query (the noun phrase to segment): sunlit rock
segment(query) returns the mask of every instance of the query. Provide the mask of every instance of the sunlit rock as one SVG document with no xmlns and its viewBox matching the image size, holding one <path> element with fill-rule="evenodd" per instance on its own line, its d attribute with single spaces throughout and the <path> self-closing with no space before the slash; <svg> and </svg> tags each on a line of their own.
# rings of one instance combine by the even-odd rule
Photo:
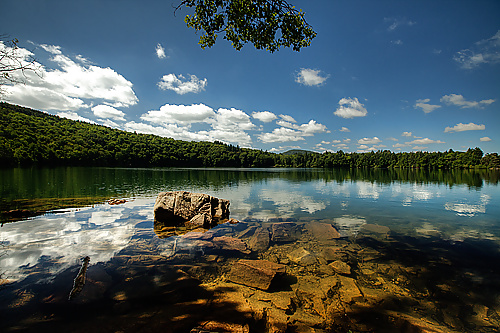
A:
<svg viewBox="0 0 500 333">
<path fill-rule="evenodd" d="M 337 260 L 333 262 L 328 265 L 337 273 L 343 275 L 350 275 L 351 273 L 351 267 L 346 263 L 342 261 L 338 260 Z"/>
<path fill-rule="evenodd" d="M 229 274 L 228 279 L 232 282 L 256 288 L 266 290 L 270 287 L 271 283 L 276 276 L 285 273 L 285 266 L 280 264 L 273 263 L 266 260 L 249 260 L 241 259 L 233 265 Z"/>
<path fill-rule="evenodd" d="M 196 193 L 192 193 L 185 191 L 174 191 L 172 192 L 162 192 L 158 194 L 154 207 L 155 220 L 165 222 L 174 225 L 189 221 L 195 218 L 193 222 L 198 224 L 201 221 L 206 224 L 216 223 L 223 219 L 229 218 L 229 201 L 224 199 L 219 199 L 206 194 Z M 205 217 L 200 217 L 199 214 L 207 216 Z"/>
</svg>

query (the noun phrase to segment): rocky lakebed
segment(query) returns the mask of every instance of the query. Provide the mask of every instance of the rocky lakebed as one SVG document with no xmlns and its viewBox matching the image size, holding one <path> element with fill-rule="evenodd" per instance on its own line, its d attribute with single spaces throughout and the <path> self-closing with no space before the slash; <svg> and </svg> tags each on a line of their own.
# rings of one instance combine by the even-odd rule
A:
<svg viewBox="0 0 500 333">
<path fill-rule="evenodd" d="M 33 331 L 74 332 L 100 331 L 107 332 L 339 332 L 497 332 L 500 327 L 499 254 L 497 245 L 486 246 L 472 240 L 459 242 L 445 241 L 431 232 L 421 237 L 398 234 L 385 226 L 373 224 L 340 225 L 331 220 L 300 219 L 238 220 L 229 219 L 229 202 L 206 195 L 183 192 L 167 192 L 158 196 L 155 206 L 154 238 L 146 237 L 151 231 L 147 221 L 139 223 L 133 242 L 107 262 L 91 263 L 85 269 L 85 281 L 80 290 L 68 301 L 69 288 L 47 288 L 45 284 L 32 284 L 39 273 L 35 272 L 23 282 L 3 289 L 2 297 L 3 327 L 9 332 Z M 68 286 L 77 283 L 75 276 L 84 269 L 73 268 L 53 277 L 53 286 Z"/>
</svg>

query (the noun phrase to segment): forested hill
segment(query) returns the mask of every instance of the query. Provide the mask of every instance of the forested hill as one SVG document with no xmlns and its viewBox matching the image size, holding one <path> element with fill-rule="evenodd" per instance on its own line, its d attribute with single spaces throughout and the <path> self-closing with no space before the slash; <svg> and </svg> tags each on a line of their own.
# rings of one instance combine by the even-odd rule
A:
<svg viewBox="0 0 500 333">
<path fill-rule="evenodd" d="M 446 151 L 429 153 L 425 152 L 397 153 L 382 151 L 367 153 L 351 153 L 337 152 L 315 153 L 277 154 L 225 144 L 221 142 L 190 142 L 171 139 L 149 134 L 138 134 L 58 117 L 53 115 L 5 103 L 0 103 L 0 166 L 7 167 L 37 165 L 110 166 L 124 166 L 201 167 L 340 167 L 353 168 L 360 167 L 383 168 L 469 168 L 473 167 L 500 168 L 500 159 L 497 153 L 484 155 L 480 148 L 469 149 L 465 152 Z"/>
</svg>

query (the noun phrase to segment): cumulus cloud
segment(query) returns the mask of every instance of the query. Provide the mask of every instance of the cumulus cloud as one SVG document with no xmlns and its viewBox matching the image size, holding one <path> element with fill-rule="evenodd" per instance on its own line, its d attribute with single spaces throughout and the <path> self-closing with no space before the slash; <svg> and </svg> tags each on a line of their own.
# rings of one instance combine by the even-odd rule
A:
<svg viewBox="0 0 500 333">
<path fill-rule="evenodd" d="M 301 68 L 301 69 L 297 74 L 295 81 L 295 82 L 308 86 L 318 86 L 324 83 L 329 77 L 329 75 L 322 75 L 320 70 L 316 70 L 305 68 Z"/>
<path fill-rule="evenodd" d="M 109 118 L 120 121 L 125 121 L 125 113 L 112 107 L 108 105 L 99 105 L 92 107 L 92 109 L 91 109 L 96 117 L 103 118 Z M 110 127 L 114 127 L 116 126 L 112 126 Z"/>
<path fill-rule="evenodd" d="M 334 113 L 337 116 L 347 119 L 357 117 L 363 117 L 367 115 L 367 111 L 363 104 L 359 102 L 357 98 L 351 99 L 353 98 L 343 98 L 338 102 L 339 106 Z"/>
<path fill-rule="evenodd" d="M 158 43 L 155 49 L 157 57 L 160 59 L 165 59 L 167 57 L 165 51 L 165 50 L 161 44 L 159 43 Z"/>
<path fill-rule="evenodd" d="M 449 95 L 445 95 L 439 100 L 442 102 L 448 105 L 458 106 L 462 108 L 480 108 L 486 105 L 490 105 L 496 101 L 494 99 L 482 100 L 478 102 L 479 101 L 468 101 L 461 95 L 455 94 L 451 94 Z"/>
<path fill-rule="evenodd" d="M 204 90 L 207 84 L 207 79 L 200 79 L 195 75 L 188 75 L 189 79 L 183 76 L 182 74 L 178 76 L 174 74 L 168 74 L 163 76 L 157 84 L 161 90 L 171 90 L 181 95 L 192 92 L 193 93 L 198 93 Z"/>
<path fill-rule="evenodd" d="M 415 105 L 413 106 L 416 108 L 421 108 L 424 112 L 425 113 L 429 113 L 435 110 L 436 109 L 441 107 L 440 105 L 436 105 L 428 104 L 430 101 L 430 99 L 420 99 L 418 100 L 417 100 Z"/>
<path fill-rule="evenodd" d="M 412 132 L 404 132 L 400 135 L 407 137 L 411 137 L 412 136 Z"/>
<path fill-rule="evenodd" d="M 265 143 L 278 142 L 283 142 L 296 141 L 305 140 L 301 132 L 293 129 L 283 127 L 279 127 L 274 129 L 271 133 L 263 133 L 258 136 L 259 140 Z"/>
<path fill-rule="evenodd" d="M 473 69 L 483 64 L 495 64 L 500 62 L 500 30 L 498 30 L 495 35 L 490 38 L 477 42 L 470 48 L 461 50 L 455 54 L 453 58 L 462 68 L 467 69 Z"/>
<path fill-rule="evenodd" d="M 149 111 L 141 116 L 140 119 L 151 124 L 130 122 L 125 125 L 126 129 L 144 133 L 149 133 L 181 140 L 208 141 L 212 141 L 217 140 L 229 143 L 235 143 L 247 147 L 252 146 L 252 140 L 247 131 L 255 129 L 256 126 L 250 121 L 250 116 L 243 111 L 232 108 L 228 109 L 224 108 L 220 108 L 216 111 L 204 104 L 182 105 L 177 105 L 165 104 L 158 110 Z M 197 127 L 203 128 L 196 131 L 191 130 L 192 124 L 197 124 Z"/>
<path fill-rule="evenodd" d="M 9 101 L 21 105 L 43 110 L 52 110 L 75 111 L 81 108 L 89 107 L 93 102 L 104 103 L 117 107 L 126 107 L 136 104 L 138 100 L 132 88 L 132 83 L 109 67 L 105 68 L 90 64 L 91 63 L 80 55 L 74 58 L 64 55 L 60 46 L 42 44 L 41 49 L 51 54 L 50 62 L 54 64 L 54 68 L 48 68 L 38 63 L 34 63 L 38 69 L 37 73 L 27 72 L 21 78 L 26 85 L 6 85 L 5 90 Z M 20 53 L 32 54 L 27 49 L 19 48 Z M 14 75 L 23 75 L 23 73 L 17 73 Z M 5 47 L 2 43 L 0 47 Z"/>
<path fill-rule="evenodd" d="M 338 131 L 343 132 L 350 132 L 350 131 L 347 127 L 343 127 Z"/>
<path fill-rule="evenodd" d="M 140 117 L 142 120 L 150 122 L 154 124 L 179 124 L 185 126 L 193 124 L 191 123 L 207 122 L 215 116 L 214 110 L 210 107 L 204 104 L 182 105 L 165 104 L 158 110 L 149 111 Z"/>
<path fill-rule="evenodd" d="M 375 137 L 371 138 L 363 138 L 358 140 L 358 144 L 365 145 L 371 144 L 375 144 L 381 142 L 381 141 L 378 137 Z"/>
<path fill-rule="evenodd" d="M 325 125 L 318 123 L 314 120 L 310 120 L 309 122 L 301 125 L 294 124 L 288 123 L 290 122 L 279 121 L 276 123 L 287 125 L 275 129 L 270 133 L 263 133 L 258 136 L 259 140 L 266 143 L 275 142 L 283 142 L 304 140 L 304 137 L 312 136 L 317 133 L 322 133 L 327 131 L 327 127 Z"/>
<path fill-rule="evenodd" d="M 134 131 L 140 133 L 149 134 L 153 134 L 164 137 L 170 137 L 178 140 L 195 141 L 210 141 L 211 139 L 207 132 L 191 132 L 187 127 L 181 127 L 176 124 L 165 124 L 161 126 L 156 126 L 148 124 L 131 121 L 125 124 L 124 128 L 129 131 Z"/>
<path fill-rule="evenodd" d="M 296 123 L 296 121 L 293 117 L 288 115 L 280 114 L 279 116 L 285 121 L 292 123 Z"/>
<path fill-rule="evenodd" d="M 266 123 L 270 122 L 276 119 L 277 119 L 277 117 L 274 113 L 267 111 L 263 111 L 261 112 L 254 112 L 252 113 L 252 117 Z"/>
<path fill-rule="evenodd" d="M 488 142 L 492 141 L 492 139 L 488 137 L 484 137 L 480 138 L 480 141 L 483 142 Z"/>
<path fill-rule="evenodd" d="M 464 131 L 481 130 L 485 130 L 485 125 L 483 124 L 479 125 L 471 122 L 472 123 L 466 124 L 460 123 L 456 125 L 453 127 L 446 127 L 444 131 L 445 133 L 450 132 L 460 132 Z"/>
<path fill-rule="evenodd" d="M 437 143 L 441 144 L 446 142 L 444 142 L 439 140 L 433 140 L 428 138 L 425 138 L 421 139 L 417 139 L 410 142 L 406 142 L 406 144 L 410 145 L 417 144 L 421 144 L 419 145 L 426 144 L 433 144 Z"/>
</svg>

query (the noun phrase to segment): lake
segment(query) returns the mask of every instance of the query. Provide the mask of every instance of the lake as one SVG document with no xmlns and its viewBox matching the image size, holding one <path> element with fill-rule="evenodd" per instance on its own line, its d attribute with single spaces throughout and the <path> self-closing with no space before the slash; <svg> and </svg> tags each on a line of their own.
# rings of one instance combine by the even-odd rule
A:
<svg viewBox="0 0 500 333">
<path fill-rule="evenodd" d="M 146 169 L 69 167 L 65 168 L 0 169 L 1 206 L 6 210 L 42 205 L 47 213 L 2 224 L 0 231 L 0 330 L 8 332 L 29 331 L 72 331 L 134 332 L 138 331 L 179 332 L 313 332 L 399 332 L 403 331 L 494 332 L 500 328 L 500 191 L 498 170 L 454 170 L 450 171 L 338 169 Z M 154 221 L 153 207 L 158 192 L 178 190 L 203 193 L 230 201 L 230 217 L 240 222 L 221 224 L 209 230 L 191 230 L 167 227 Z M 276 275 L 268 290 L 234 282 L 235 267 L 246 260 L 281 264 L 284 271 Z M 69 295 L 86 256 L 89 260 L 84 287 L 69 301 Z M 106 201 L 111 198 L 125 199 L 124 203 L 113 205 Z M 257 236 L 262 234 L 267 241 L 262 244 Z M 275 236 L 285 229 L 286 238 Z"/>
</svg>

